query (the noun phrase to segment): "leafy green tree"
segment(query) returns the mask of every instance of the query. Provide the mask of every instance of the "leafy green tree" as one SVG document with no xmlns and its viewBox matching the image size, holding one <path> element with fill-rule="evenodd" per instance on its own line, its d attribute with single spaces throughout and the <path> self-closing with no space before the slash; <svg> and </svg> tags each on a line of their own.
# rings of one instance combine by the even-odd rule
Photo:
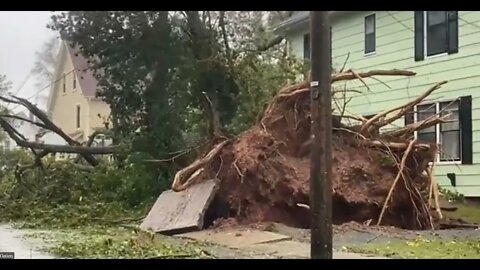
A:
<svg viewBox="0 0 480 270">
<path fill-rule="evenodd" d="M 181 131 L 185 124 L 182 120 L 183 111 L 185 107 L 182 96 L 188 93 L 188 85 L 181 80 L 187 70 L 179 68 L 182 64 L 184 54 L 180 38 L 173 30 L 169 23 L 168 12 L 128 12 L 124 11 L 114 12 L 90 12 L 72 11 L 53 16 L 52 28 L 58 30 L 63 38 L 80 47 L 82 54 L 90 59 L 92 67 L 99 82 L 99 95 L 111 106 L 113 127 L 117 139 L 132 141 L 135 150 L 147 152 L 156 157 L 176 150 L 182 143 Z"/>
</svg>

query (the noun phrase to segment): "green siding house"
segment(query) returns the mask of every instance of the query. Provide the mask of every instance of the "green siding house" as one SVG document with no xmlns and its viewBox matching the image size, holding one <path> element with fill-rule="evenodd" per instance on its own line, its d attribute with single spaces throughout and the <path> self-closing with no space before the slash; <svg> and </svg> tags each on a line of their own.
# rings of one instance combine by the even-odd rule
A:
<svg viewBox="0 0 480 270">
<path fill-rule="evenodd" d="M 399 126 L 423 119 L 441 110 L 451 113 L 450 121 L 414 134 L 419 141 L 440 143 L 440 152 L 437 158 L 435 170 L 436 179 L 442 187 L 462 193 L 465 197 L 480 197 L 480 12 L 472 11 L 330 11 L 332 43 L 332 64 L 334 69 L 340 70 L 346 61 L 346 68 L 358 71 L 366 71 L 376 69 L 402 69 L 414 71 L 418 74 L 413 77 L 381 77 L 382 82 L 371 79 L 365 79 L 371 91 L 367 91 L 361 82 L 349 82 L 346 87 L 362 90 L 367 94 L 356 94 L 348 105 L 349 112 L 367 116 L 403 104 L 417 97 L 438 82 L 448 79 L 448 83 L 428 97 L 426 101 L 415 108 L 414 113 L 392 124 Z M 310 54 L 309 25 L 309 12 L 300 12 L 276 26 L 275 31 L 288 39 L 291 53 L 308 61 Z M 343 82 L 339 87 L 345 87 Z"/>
</svg>

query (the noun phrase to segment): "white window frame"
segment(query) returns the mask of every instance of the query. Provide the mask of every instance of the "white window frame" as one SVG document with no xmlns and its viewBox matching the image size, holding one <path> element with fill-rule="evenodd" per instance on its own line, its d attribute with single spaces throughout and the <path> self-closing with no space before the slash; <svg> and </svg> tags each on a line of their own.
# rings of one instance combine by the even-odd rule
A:
<svg viewBox="0 0 480 270">
<path fill-rule="evenodd" d="M 462 129 L 460 121 L 460 116 L 458 120 L 459 121 L 459 125 L 460 137 L 459 135 L 460 160 L 456 161 L 451 161 L 453 160 L 447 161 L 442 161 L 440 158 L 440 151 L 437 151 L 437 154 L 435 159 L 435 163 L 448 165 L 446 164 L 456 164 L 454 165 L 462 164 Z M 420 103 L 414 106 L 414 123 L 417 123 L 418 119 L 418 111 L 417 107 L 419 106 L 426 105 L 431 105 L 435 104 L 435 111 L 437 114 L 440 110 L 440 103 L 451 102 L 459 99 L 442 99 L 444 100 L 439 100 L 430 102 Z M 435 132 L 436 144 L 440 146 L 440 132 L 441 134 L 440 127 L 441 123 L 439 123 L 434 126 L 435 128 Z M 418 131 L 415 131 L 414 134 L 415 139 L 419 138 L 418 137 Z M 458 109 L 460 110 L 460 105 Z M 439 150 L 441 150 L 440 147 Z"/>
<path fill-rule="evenodd" d="M 428 46 L 427 42 L 428 28 L 428 11 L 423 11 L 424 15 L 424 26 L 423 24 L 424 32 L 424 40 L 424 58 L 427 59 L 431 59 L 433 58 L 447 56 L 448 54 L 448 49 L 446 52 L 428 56 Z M 447 28 L 448 26 L 448 18 L 446 18 L 447 22 Z M 447 43 L 448 41 L 448 35 L 447 37 Z"/>
</svg>

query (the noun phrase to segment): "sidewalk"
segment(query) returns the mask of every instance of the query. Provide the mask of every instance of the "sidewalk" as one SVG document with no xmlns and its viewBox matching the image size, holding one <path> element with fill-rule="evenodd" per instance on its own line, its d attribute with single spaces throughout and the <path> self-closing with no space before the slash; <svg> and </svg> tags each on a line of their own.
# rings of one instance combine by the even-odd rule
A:
<svg viewBox="0 0 480 270">
<path fill-rule="evenodd" d="M 265 231 L 249 229 L 227 229 L 222 231 L 214 230 L 207 230 L 177 235 L 175 236 L 179 237 L 193 239 L 199 241 L 209 242 L 215 244 L 246 251 L 251 252 L 267 254 L 276 258 L 294 258 L 303 259 L 310 258 L 310 244 L 305 242 L 301 242 L 293 240 L 288 236 L 276 233 Z M 334 259 L 389 259 L 384 257 L 371 257 L 354 253 L 343 252 L 339 251 L 334 251 L 333 256 Z"/>
<path fill-rule="evenodd" d="M 8 225 L 0 225 L 0 252 L 14 252 L 14 259 L 50 259 L 54 258 L 53 256 L 37 251 L 35 247 L 30 243 L 24 240 L 22 231 L 14 229 Z"/>
</svg>

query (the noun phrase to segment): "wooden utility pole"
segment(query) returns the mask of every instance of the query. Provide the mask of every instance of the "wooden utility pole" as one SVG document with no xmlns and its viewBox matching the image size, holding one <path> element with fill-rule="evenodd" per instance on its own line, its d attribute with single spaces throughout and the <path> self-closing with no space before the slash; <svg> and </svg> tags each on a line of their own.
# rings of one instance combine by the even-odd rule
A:
<svg viewBox="0 0 480 270">
<path fill-rule="evenodd" d="M 330 26 L 328 20 L 328 11 L 310 11 L 311 70 L 311 133 L 312 137 L 311 158 L 310 183 L 310 205 L 312 217 L 311 228 L 311 259 L 332 259 L 332 193 L 331 170 L 332 161 L 331 144 L 332 124 L 331 115 L 331 59 Z"/>
</svg>

